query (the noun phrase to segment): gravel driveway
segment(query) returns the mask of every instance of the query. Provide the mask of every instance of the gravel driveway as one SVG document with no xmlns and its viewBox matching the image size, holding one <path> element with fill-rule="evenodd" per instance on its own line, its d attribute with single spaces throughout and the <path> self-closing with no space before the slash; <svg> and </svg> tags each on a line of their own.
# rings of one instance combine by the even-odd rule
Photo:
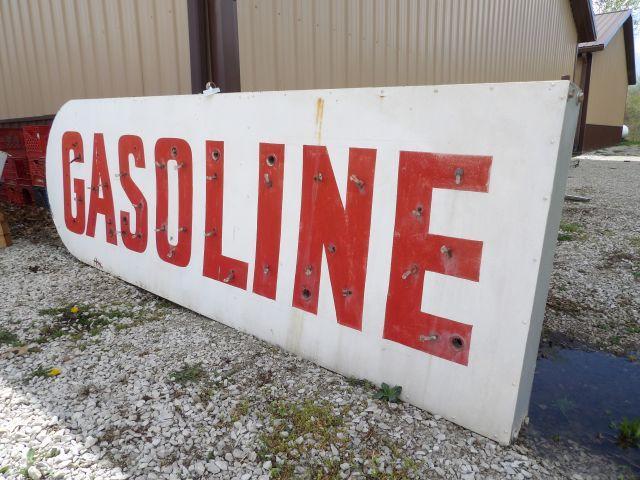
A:
<svg viewBox="0 0 640 480">
<path fill-rule="evenodd" d="M 640 348 L 640 162 L 583 161 L 577 168 L 571 169 L 566 193 L 589 197 L 589 203 L 565 202 L 546 313 L 544 339 L 554 339 L 572 346 L 586 346 L 637 359 Z"/>
<path fill-rule="evenodd" d="M 173 478 L 251 479 L 256 478 L 454 478 L 458 479 L 503 478 L 613 478 L 617 469 L 605 459 L 589 455 L 576 446 L 558 452 L 552 460 L 525 440 L 506 448 L 411 406 L 372 399 L 376 389 L 365 381 L 345 378 L 172 304 L 77 261 L 61 246 L 44 213 L 8 208 L 16 244 L 0 253 L 0 428 L 0 478 Z M 559 244 L 544 337 L 553 342 L 562 333 L 568 342 L 584 343 L 623 353 L 638 349 L 639 333 L 631 328 L 638 311 L 638 219 L 640 164 L 615 164 L 585 162 L 571 173 L 570 191 L 593 196 L 589 204 L 566 204 L 564 222 L 581 226 L 566 233 L 574 235 Z"/>
</svg>

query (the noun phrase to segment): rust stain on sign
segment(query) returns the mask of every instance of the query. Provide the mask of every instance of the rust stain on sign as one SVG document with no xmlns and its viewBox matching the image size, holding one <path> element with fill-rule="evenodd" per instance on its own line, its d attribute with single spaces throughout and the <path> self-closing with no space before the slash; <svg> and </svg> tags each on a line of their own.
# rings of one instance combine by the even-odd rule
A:
<svg viewBox="0 0 640 480">
<path fill-rule="evenodd" d="M 322 128 L 323 117 L 324 105 L 324 98 L 318 98 L 316 104 L 316 132 L 317 142 L 319 146 L 321 144 Z"/>
</svg>

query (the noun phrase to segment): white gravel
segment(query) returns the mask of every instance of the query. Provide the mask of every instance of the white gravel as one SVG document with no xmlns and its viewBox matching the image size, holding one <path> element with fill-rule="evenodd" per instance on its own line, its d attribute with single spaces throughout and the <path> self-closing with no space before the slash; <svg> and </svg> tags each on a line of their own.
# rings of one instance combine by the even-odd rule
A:
<svg viewBox="0 0 640 480">
<path fill-rule="evenodd" d="M 567 187 L 567 193 L 591 198 L 588 203 L 565 202 L 561 227 L 566 240 L 558 242 L 546 314 L 544 338 L 558 334 L 568 338 L 570 344 L 584 345 L 635 358 L 640 354 L 640 162 L 618 162 L 582 160 L 577 168 L 571 169 Z"/>
<path fill-rule="evenodd" d="M 575 447 L 549 457 L 525 441 L 506 448 L 405 403 L 393 404 L 372 399 L 374 388 L 367 383 L 346 378 L 299 359 L 250 336 L 235 331 L 160 299 L 75 260 L 57 241 L 31 242 L 50 234 L 45 221 L 30 227 L 14 223 L 15 245 L 0 252 L 0 331 L 13 332 L 28 348 L 10 350 L 10 345 L 0 345 L 0 478 L 142 479 L 395 478 L 503 479 L 612 478 L 616 467 Z M 554 272 L 553 293 L 560 298 L 576 297 L 569 288 L 583 289 L 594 259 L 585 257 L 581 240 L 563 243 L 559 251 L 560 274 Z M 90 317 L 90 333 L 60 329 L 73 304 Z M 613 210 L 601 226 L 613 225 L 627 210 Z M 570 263 L 579 260 L 587 273 L 571 274 Z M 564 320 L 556 311 L 548 321 L 557 330 Z M 602 299 L 589 290 L 584 294 L 594 302 L 609 302 L 606 293 Z M 601 192 L 594 191 L 591 206 L 596 212 Z M 579 193 L 587 187 L 570 180 L 571 189 Z M 60 308 L 59 313 L 39 314 L 40 309 Z M 45 376 L 51 367 L 61 370 L 58 376 Z M 614 236 L 611 249 L 623 238 Z M 586 238 L 593 238 L 589 225 Z M 624 223 L 630 229 L 638 224 Z"/>
</svg>

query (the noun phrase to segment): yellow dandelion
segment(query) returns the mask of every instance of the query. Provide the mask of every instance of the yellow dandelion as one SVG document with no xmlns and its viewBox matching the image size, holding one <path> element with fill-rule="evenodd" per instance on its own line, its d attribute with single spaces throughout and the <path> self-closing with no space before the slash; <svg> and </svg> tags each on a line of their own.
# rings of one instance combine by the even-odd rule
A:
<svg viewBox="0 0 640 480">
<path fill-rule="evenodd" d="M 73 306 L 72 308 L 71 306 L 70 312 L 73 314 L 77 314 L 79 312 L 79 308 L 77 306 Z"/>
<path fill-rule="evenodd" d="M 58 368 L 51 368 L 48 373 L 48 376 L 57 376 L 61 374 L 61 370 Z"/>
</svg>

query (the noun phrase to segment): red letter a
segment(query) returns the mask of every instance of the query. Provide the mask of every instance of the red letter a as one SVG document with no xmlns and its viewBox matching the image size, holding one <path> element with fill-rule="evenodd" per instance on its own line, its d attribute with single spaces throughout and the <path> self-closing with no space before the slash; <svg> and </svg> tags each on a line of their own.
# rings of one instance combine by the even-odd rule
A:
<svg viewBox="0 0 640 480">
<path fill-rule="evenodd" d="M 113 199 L 106 156 L 103 135 L 97 132 L 94 137 L 91 190 L 86 234 L 94 238 L 97 217 L 98 213 L 104 215 L 105 219 L 106 241 L 116 246 L 117 242 Z"/>
</svg>

